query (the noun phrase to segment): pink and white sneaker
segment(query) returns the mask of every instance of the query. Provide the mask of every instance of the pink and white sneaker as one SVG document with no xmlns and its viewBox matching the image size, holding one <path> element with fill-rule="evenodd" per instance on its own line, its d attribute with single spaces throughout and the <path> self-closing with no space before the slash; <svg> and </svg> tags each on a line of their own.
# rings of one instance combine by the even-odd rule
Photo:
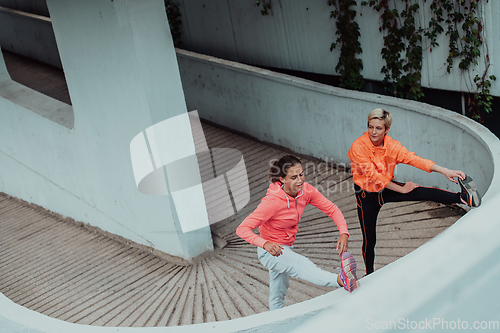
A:
<svg viewBox="0 0 500 333">
<path fill-rule="evenodd" d="M 471 207 L 478 207 L 481 203 L 481 197 L 477 191 L 475 184 L 472 178 L 466 175 L 466 178 L 463 180 L 457 178 L 459 184 L 461 188 L 461 193 L 460 197 L 462 202 L 463 203 Z"/>
<path fill-rule="evenodd" d="M 359 288 L 360 284 L 357 278 L 356 273 L 356 268 L 357 266 L 354 257 L 349 252 L 344 252 L 341 257 L 340 278 L 342 282 L 344 289 L 351 293 L 355 289 Z"/>
</svg>

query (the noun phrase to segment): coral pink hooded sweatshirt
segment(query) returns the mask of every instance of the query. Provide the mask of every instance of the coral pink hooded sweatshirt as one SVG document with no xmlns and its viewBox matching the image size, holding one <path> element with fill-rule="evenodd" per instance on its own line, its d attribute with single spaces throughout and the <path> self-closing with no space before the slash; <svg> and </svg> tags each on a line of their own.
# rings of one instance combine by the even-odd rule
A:
<svg viewBox="0 0 500 333">
<path fill-rule="evenodd" d="M 302 189 L 295 198 L 289 196 L 281 187 L 281 183 L 275 182 L 270 185 L 265 196 L 259 205 L 240 225 L 236 230 L 236 234 L 243 239 L 252 244 L 263 248 L 264 244 L 268 241 L 277 243 L 283 245 L 291 246 L 294 242 L 298 231 L 298 224 L 307 204 L 311 204 L 319 209 L 333 219 L 339 230 L 340 234 L 345 234 L 349 235 L 345 219 L 338 207 L 326 198 L 315 188 L 305 181 Z M 255 227 L 259 227 L 260 237 L 252 231 Z"/>
</svg>

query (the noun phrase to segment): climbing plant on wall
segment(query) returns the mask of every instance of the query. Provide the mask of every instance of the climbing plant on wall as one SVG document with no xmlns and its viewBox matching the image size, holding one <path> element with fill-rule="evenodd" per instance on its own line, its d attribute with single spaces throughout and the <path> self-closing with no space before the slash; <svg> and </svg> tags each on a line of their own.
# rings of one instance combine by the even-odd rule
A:
<svg viewBox="0 0 500 333">
<path fill-rule="evenodd" d="M 351 6 L 356 6 L 356 1 L 352 0 L 329 0 L 328 5 L 336 7 L 331 13 L 330 17 L 336 19 L 336 30 L 337 40 L 329 46 L 331 51 L 340 45 L 340 54 L 338 63 L 335 69 L 340 75 L 340 86 L 344 88 L 355 90 L 362 90 L 364 82 L 361 72 L 363 68 L 362 60 L 355 57 L 363 52 L 359 41 L 360 33 L 360 29 L 358 23 L 354 20 L 357 14 L 355 10 L 351 9 Z"/>
<path fill-rule="evenodd" d="M 170 28 L 173 41 L 175 47 L 179 47 L 182 43 L 181 38 L 181 27 L 182 23 L 181 19 L 181 15 L 178 4 L 170 0 L 165 0 L 166 12 Z"/>
<path fill-rule="evenodd" d="M 272 16 L 272 10 L 271 1 L 273 0 L 256 0 L 255 2 L 255 6 L 259 8 L 262 4 L 261 14 L 265 16 L 268 15 L 269 15 L 270 11 Z"/>
<path fill-rule="evenodd" d="M 480 64 L 484 65 L 484 71 L 474 77 L 467 88 L 472 97 L 469 103 L 472 117 L 481 122 L 484 112 L 492 112 L 492 97 L 490 93 L 491 84 L 497 77 L 488 73 L 490 65 L 487 47 L 484 43 L 482 15 L 479 10 L 481 5 L 489 0 L 367 0 L 361 2 L 361 6 L 369 6 L 379 13 L 381 23 L 379 29 L 384 35 L 384 42 L 381 54 L 385 64 L 381 69 L 388 94 L 407 99 L 420 100 L 424 95 L 421 83 L 421 75 L 424 50 L 422 44 L 426 45 L 427 54 L 432 54 L 433 48 L 440 47 L 437 37 L 444 33 L 449 39 L 447 65 L 447 72 L 451 73 L 456 60 L 464 78 L 469 77 L 468 72 Z M 340 54 L 338 63 L 335 69 L 340 76 L 340 86 L 350 89 L 361 90 L 363 86 L 363 78 L 361 72 L 363 68 L 362 60 L 355 57 L 362 52 L 359 26 L 355 21 L 357 13 L 353 7 L 357 5 L 357 0 L 327 0 L 328 6 L 335 6 L 329 17 L 336 19 L 336 41 L 329 46 L 331 51 L 340 46 Z M 254 5 L 261 7 L 261 15 L 269 15 L 271 8 L 271 0 L 257 0 Z M 426 25 L 422 27 L 421 13 L 430 9 L 431 16 Z M 430 7 L 420 8 L 420 4 Z M 487 50 L 483 55 L 482 50 Z"/>
<path fill-rule="evenodd" d="M 381 72 L 385 75 L 384 80 L 387 92 L 392 95 L 404 98 L 418 100 L 423 96 L 421 84 L 422 54 L 422 41 L 423 29 L 417 26 L 415 18 L 419 10 L 419 4 L 409 0 L 399 0 L 407 5 L 400 11 L 395 7 L 391 7 L 388 0 L 372 0 L 370 1 L 363 1 L 362 5 L 368 5 L 372 7 L 380 13 L 381 25 L 378 30 L 385 34 L 384 39 L 384 45 L 381 52 L 382 56 L 386 64 L 382 67 Z"/>
<path fill-rule="evenodd" d="M 448 25 L 446 34 L 449 36 L 449 55 L 447 59 L 447 72 L 450 73 L 455 59 L 459 60 L 459 68 L 464 71 L 468 71 L 472 65 L 478 66 L 481 56 L 481 49 L 484 42 L 484 26 L 480 15 L 477 13 L 482 3 L 480 0 L 461 1 L 457 2 L 449 0 L 434 0 L 431 5 L 434 15 L 437 19 L 444 20 Z M 483 57 L 484 72 L 475 76 L 473 80 L 475 84 L 469 89 L 473 96 L 473 100 L 469 104 L 472 117 L 478 121 L 482 121 L 484 117 L 484 112 L 490 113 L 492 110 L 492 102 L 493 98 L 490 93 L 491 82 L 496 80 L 495 75 L 488 75 L 490 64 L 487 45 L 485 45 L 486 52 Z M 443 10 L 446 16 L 444 19 Z"/>
<path fill-rule="evenodd" d="M 362 60 L 355 57 L 362 52 L 361 45 L 359 41 L 360 34 L 359 24 L 355 21 L 356 11 L 350 8 L 357 5 L 355 0 L 328 0 L 328 5 L 336 8 L 331 12 L 330 17 L 336 19 L 336 30 L 337 40 L 331 44 L 330 51 L 340 46 L 340 54 L 338 63 L 335 69 L 340 76 L 340 86 L 348 89 L 357 90 L 361 90 L 364 84 L 364 80 L 361 71 L 363 68 Z M 262 6 L 261 14 L 265 16 L 272 12 L 271 0 L 256 0 L 254 5 L 258 7 Z"/>
<path fill-rule="evenodd" d="M 438 46 L 437 37 L 444 32 L 449 38 L 449 55 L 447 59 L 447 73 L 451 72 L 455 60 L 459 61 L 458 68 L 465 72 L 478 65 L 483 45 L 483 23 L 478 11 L 479 5 L 488 0 L 432 0 L 429 5 L 432 13 L 428 26 L 423 27 L 418 24 L 418 16 L 421 10 L 418 0 L 371 0 L 362 1 L 362 5 L 368 5 L 380 14 L 381 25 L 379 30 L 384 33 L 384 46 L 382 50 L 382 57 L 386 62 L 381 71 L 385 74 L 384 81 L 387 85 L 388 92 L 400 97 L 418 100 L 423 96 L 421 84 L 422 53 L 422 38 L 427 38 L 429 42 L 429 51 Z M 491 81 L 496 81 L 495 75 L 488 75 L 489 63 L 489 56 L 485 53 L 484 58 L 485 71 L 481 74 L 476 75 L 469 89 L 473 96 L 475 108 L 472 112 L 475 119 L 480 121 L 482 112 L 491 112 L 492 98 L 490 94 Z"/>
</svg>

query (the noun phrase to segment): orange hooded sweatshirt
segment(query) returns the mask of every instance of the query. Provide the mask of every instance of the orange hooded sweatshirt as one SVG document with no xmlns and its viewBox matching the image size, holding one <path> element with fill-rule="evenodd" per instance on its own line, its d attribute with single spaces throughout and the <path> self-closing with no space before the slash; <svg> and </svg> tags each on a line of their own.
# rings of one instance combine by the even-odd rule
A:
<svg viewBox="0 0 500 333">
<path fill-rule="evenodd" d="M 283 245 L 291 246 L 294 242 L 298 231 L 298 224 L 307 204 L 311 204 L 319 209 L 333 219 L 341 234 L 345 234 L 349 235 L 345 219 L 338 207 L 326 198 L 315 188 L 306 182 L 303 185 L 303 190 L 299 192 L 295 198 L 289 196 L 281 187 L 280 182 L 275 182 L 270 185 L 265 196 L 254 212 L 247 216 L 237 229 L 236 234 L 243 239 L 252 244 L 263 248 L 264 244 L 268 241 L 277 243 Z M 255 227 L 259 227 L 260 237 L 252 231 Z"/>
<path fill-rule="evenodd" d="M 393 139 L 387 135 L 384 138 L 384 144 L 382 148 L 374 147 L 367 131 L 363 135 L 354 141 L 348 153 L 348 156 L 351 162 L 351 171 L 354 183 L 358 185 L 362 190 L 370 192 L 378 192 L 384 189 L 394 177 L 394 170 L 396 165 L 400 163 L 411 165 L 427 172 L 431 172 L 430 168 L 435 163 L 430 160 L 421 158 L 414 153 L 409 151 L 398 141 Z"/>
</svg>

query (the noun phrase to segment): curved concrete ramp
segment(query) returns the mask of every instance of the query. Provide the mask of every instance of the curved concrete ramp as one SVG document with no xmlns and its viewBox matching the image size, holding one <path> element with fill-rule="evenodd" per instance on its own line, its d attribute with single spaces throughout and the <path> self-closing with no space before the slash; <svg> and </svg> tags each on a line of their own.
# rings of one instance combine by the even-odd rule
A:
<svg viewBox="0 0 500 333">
<path fill-rule="evenodd" d="M 218 249 L 190 266 L 181 266 L 156 256 L 151 253 L 114 240 L 81 225 L 67 221 L 38 207 L 4 195 L 0 195 L 0 261 L 2 268 L 0 275 L 0 291 L 15 303 L 47 316 L 71 323 L 98 326 L 124 327 L 177 326 L 236 319 L 268 311 L 268 273 L 257 260 L 255 247 L 238 238 L 234 233 L 237 226 L 259 203 L 268 186 L 266 175 L 270 161 L 288 153 L 277 148 L 204 124 L 203 128 L 209 146 L 234 148 L 242 152 L 246 163 L 251 194 L 250 203 L 237 214 L 212 226 L 212 232 L 228 244 L 222 249 Z M 454 223 L 461 215 L 460 209 L 429 203 L 407 203 L 403 205 L 388 205 L 382 210 L 379 227 L 379 242 L 377 246 L 377 268 L 382 267 L 412 251 Z M 360 250 L 361 237 L 350 173 L 323 163 L 303 157 L 307 181 L 314 185 L 338 205 L 345 214 L 351 234 L 349 246 L 360 263 L 358 275 L 364 274 Z M 333 221 L 311 205 L 303 215 L 295 248 L 323 268 L 335 272 L 340 263 L 334 249 L 338 233 Z M 332 288 L 319 287 L 293 279 L 287 298 L 287 306 L 313 299 L 316 305 L 308 306 L 309 312 L 300 311 L 300 317 L 342 299 L 344 291 L 327 294 Z M 294 312 L 293 307 L 287 307 L 286 316 Z"/>
<path fill-rule="evenodd" d="M 357 332 L 374 330 L 378 332 L 411 331 L 427 331 L 431 332 L 452 331 L 460 331 L 497 332 L 500 328 L 500 291 L 497 286 L 500 281 L 500 244 L 497 239 L 500 232 L 500 224 L 496 213 L 500 196 L 497 194 L 484 201 L 480 209 L 472 210 L 452 227 L 409 255 L 363 279 L 363 292 L 357 293 L 345 298 L 340 306 L 334 305 L 324 313 L 306 322 L 291 332 L 322 332 L 335 322 L 335 330 Z"/>
<path fill-rule="evenodd" d="M 264 175 L 271 159 L 284 155 L 284 151 L 233 135 L 205 124 L 204 128 L 210 146 L 238 149 L 244 153 L 248 168 L 252 196 L 249 204 L 238 215 L 212 226 L 212 231 L 227 245 L 192 266 L 181 266 L 120 242 L 114 241 L 27 204 L 5 196 L 0 196 L 0 312 L 0 329 L 9 332 L 198 332 L 292 331 L 331 331 L 333 321 L 337 329 L 366 330 L 368 314 L 375 320 L 398 320 L 397 316 L 406 316 L 411 320 L 437 315 L 460 315 L 465 312 L 491 321 L 498 313 L 496 291 L 489 287 L 498 281 L 496 211 L 498 176 L 486 171 L 483 187 L 489 188 L 482 207 L 470 213 L 437 238 L 391 265 L 385 266 L 415 249 L 452 224 L 461 214 L 446 207 L 417 203 L 384 207 L 379 220 L 379 242 L 377 246 L 377 272 L 362 281 L 363 288 L 351 295 L 340 289 L 333 291 L 294 281 L 285 310 L 267 312 L 267 273 L 257 261 L 254 248 L 234 236 L 235 226 L 257 205 L 267 186 Z M 308 180 L 330 197 L 346 215 L 351 233 L 350 248 L 360 262 L 360 237 L 353 194 L 348 192 L 352 185 L 349 174 L 305 158 Z M 304 214 L 296 247 L 322 267 L 334 271 L 338 263 L 333 247 L 337 234 L 332 223 L 313 207 Z M 461 136 L 466 131 L 472 147 L 487 150 L 487 161 L 479 161 L 496 166 L 499 156 L 498 140 L 480 126 L 444 112 L 405 101 L 383 99 L 387 104 L 415 108 L 418 117 L 437 116 Z M 180 325 L 176 327 L 101 327 L 95 325 Z M 380 96 L 362 95 L 371 102 Z M 321 318 L 319 311 L 330 309 L 325 318 Z M 314 316 L 313 323 L 304 322 Z"/>
</svg>

